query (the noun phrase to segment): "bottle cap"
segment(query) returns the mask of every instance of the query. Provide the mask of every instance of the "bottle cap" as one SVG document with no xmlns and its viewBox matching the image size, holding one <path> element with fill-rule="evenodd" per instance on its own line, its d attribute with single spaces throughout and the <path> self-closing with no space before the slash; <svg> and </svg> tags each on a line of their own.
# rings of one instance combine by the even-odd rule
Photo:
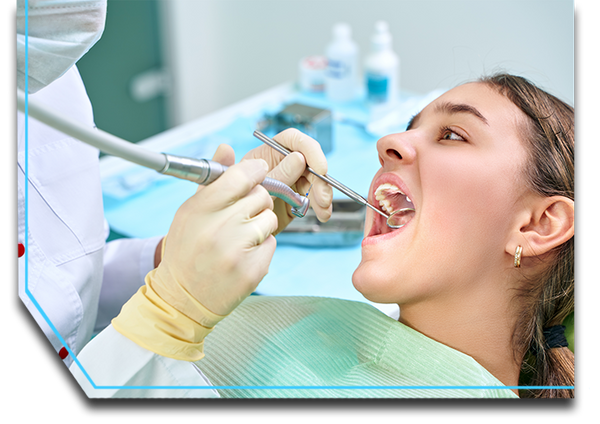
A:
<svg viewBox="0 0 600 424">
<path fill-rule="evenodd" d="M 375 32 L 371 40 L 374 47 L 386 47 L 391 46 L 392 40 L 391 34 L 389 31 L 389 27 L 387 21 L 377 21 L 375 25 Z"/>
<path fill-rule="evenodd" d="M 334 26 L 332 32 L 335 39 L 350 39 L 351 37 L 351 28 L 348 24 L 344 23 L 339 23 L 335 25 Z"/>
<path fill-rule="evenodd" d="M 324 91 L 325 83 L 325 71 L 327 67 L 327 59 L 323 56 L 315 55 L 317 56 L 309 56 L 301 59 L 299 65 L 299 83 L 302 90 L 309 92 L 320 92 Z"/>
</svg>

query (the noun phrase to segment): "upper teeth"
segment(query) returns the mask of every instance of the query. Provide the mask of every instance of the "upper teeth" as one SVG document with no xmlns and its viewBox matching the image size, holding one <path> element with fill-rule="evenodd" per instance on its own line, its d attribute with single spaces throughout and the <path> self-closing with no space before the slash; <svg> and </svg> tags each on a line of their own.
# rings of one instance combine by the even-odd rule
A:
<svg viewBox="0 0 600 424">
<path fill-rule="evenodd" d="M 392 208 L 391 203 L 386 197 L 387 192 L 399 193 L 406 196 L 398 187 L 389 183 L 384 183 L 377 188 L 375 192 L 375 196 L 376 200 L 378 200 L 380 205 L 388 214 L 392 214 L 394 211 L 393 206 Z M 407 201 L 412 203 L 410 198 L 406 197 Z"/>
</svg>

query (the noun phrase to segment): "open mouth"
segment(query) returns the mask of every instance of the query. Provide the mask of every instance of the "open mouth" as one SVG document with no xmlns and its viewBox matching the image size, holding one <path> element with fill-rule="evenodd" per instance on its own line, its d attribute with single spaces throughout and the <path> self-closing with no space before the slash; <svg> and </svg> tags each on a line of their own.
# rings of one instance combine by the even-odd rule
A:
<svg viewBox="0 0 600 424">
<path fill-rule="evenodd" d="M 378 216 L 375 221 L 370 235 L 375 235 L 386 234 L 405 226 L 415 216 L 415 207 L 411 199 L 395 185 L 390 183 L 383 183 L 378 186 L 374 193 L 374 197 L 382 211 L 390 215 L 387 223 L 384 217 Z"/>
</svg>

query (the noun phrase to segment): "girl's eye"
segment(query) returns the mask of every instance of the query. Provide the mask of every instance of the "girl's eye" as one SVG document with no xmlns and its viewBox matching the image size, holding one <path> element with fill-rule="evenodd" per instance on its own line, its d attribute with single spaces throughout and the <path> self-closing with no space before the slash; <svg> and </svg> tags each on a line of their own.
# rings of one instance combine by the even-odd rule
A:
<svg viewBox="0 0 600 424">
<path fill-rule="evenodd" d="M 466 141 L 465 139 L 454 131 L 448 128 L 443 128 L 441 132 L 441 139 L 445 140 L 462 141 Z"/>
</svg>

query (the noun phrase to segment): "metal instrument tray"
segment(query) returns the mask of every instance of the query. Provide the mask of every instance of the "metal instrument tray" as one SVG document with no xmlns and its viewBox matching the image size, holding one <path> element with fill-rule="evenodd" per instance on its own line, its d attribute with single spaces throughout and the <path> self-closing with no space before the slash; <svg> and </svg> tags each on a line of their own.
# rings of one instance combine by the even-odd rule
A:
<svg viewBox="0 0 600 424">
<path fill-rule="evenodd" d="M 338 247 L 355 245 L 360 243 L 364 236 L 364 224 L 366 212 L 366 207 L 349 199 L 334 199 L 331 218 L 325 223 L 321 223 L 311 208 L 304 218 L 297 218 L 292 221 L 285 230 L 276 236 L 278 243 L 308 247 Z"/>
</svg>

